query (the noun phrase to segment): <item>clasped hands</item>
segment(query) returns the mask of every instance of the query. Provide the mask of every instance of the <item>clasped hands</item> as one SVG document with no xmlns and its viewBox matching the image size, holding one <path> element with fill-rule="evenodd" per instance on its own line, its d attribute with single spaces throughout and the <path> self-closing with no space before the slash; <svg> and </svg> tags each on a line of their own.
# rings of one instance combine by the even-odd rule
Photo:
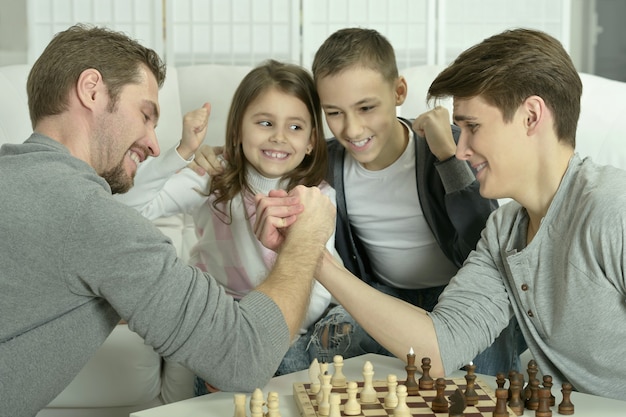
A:
<svg viewBox="0 0 626 417">
<path fill-rule="evenodd" d="M 318 187 L 307 187 L 300 185 L 290 191 L 280 190 L 271 190 L 268 195 L 259 194 L 255 195 L 256 211 L 256 219 L 254 227 L 254 233 L 261 243 L 269 249 L 276 251 L 281 247 L 287 237 L 288 233 L 294 233 L 301 239 L 319 239 L 321 244 L 325 244 L 334 231 L 336 211 L 335 206 L 326 195 L 322 194 Z M 228 162 L 222 158 L 223 147 L 214 147 L 203 145 L 196 150 L 194 161 L 187 166 L 200 175 L 208 174 L 215 175 L 221 172 Z"/>
</svg>

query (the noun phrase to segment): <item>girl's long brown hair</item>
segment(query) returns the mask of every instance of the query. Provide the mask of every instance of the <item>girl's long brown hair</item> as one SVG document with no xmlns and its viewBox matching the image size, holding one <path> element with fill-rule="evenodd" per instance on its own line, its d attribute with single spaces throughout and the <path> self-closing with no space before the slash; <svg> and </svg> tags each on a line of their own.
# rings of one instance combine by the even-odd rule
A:
<svg viewBox="0 0 626 417">
<path fill-rule="evenodd" d="M 241 192 L 252 195 L 253 191 L 248 184 L 246 174 L 248 164 L 242 148 L 241 136 L 243 117 L 248 106 L 261 94 L 269 89 L 273 88 L 297 98 L 305 104 L 311 116 L 313 126 L 311 141 L 313 148 L 310 154 L 306 155 L 301 164 L 282 178 L 288 181 L 287 191 L 298 185 L 317 186 L 323 181 L 326 173 L 328 159 L 323 127 L 320 101 L 311 75 L 301 66 L 268 60 L 252 70 L 244 77 L 234 94 L 227 120 L 224 156 L 229 163 L 223 172 L 212 177 L 207 193 L 213 196 L 212 205 L 214 209 L 230 218 L 230 202 L 234 196 Z M 229 207 L 224 209 L 222 205 Z"/>
</svg>

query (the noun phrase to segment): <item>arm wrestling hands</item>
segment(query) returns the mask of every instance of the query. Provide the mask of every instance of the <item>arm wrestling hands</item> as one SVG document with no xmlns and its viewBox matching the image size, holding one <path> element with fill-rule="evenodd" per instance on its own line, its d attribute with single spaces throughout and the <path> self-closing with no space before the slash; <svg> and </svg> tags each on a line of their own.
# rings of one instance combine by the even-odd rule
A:
<svg viewBox="0 0 626 417">
<path fill-rule="evenodd" d="M 425 311 L 408 303 L 379 291 L 354 276 L 339 263 L 328 251 L 324 250 L 324 256 L 315 277 L 332 294 L 365 329 L 375 339 L 399 358 L 403 358 L 411 346 L 422 357 L 430 357 L 432 361 L 431 375 L 436 376 L 443 376 L 443 367 L 433 323 Z M 289 237 L 292 229 L 299 226 L 302 219 L 299 202 L 283 191 L 272 193 L 268 196 L 257 196 L 257 222 L 255 232 L 260 241 L 266 246 L 279 251 L 285 239 L 284 231 L 287 229 Z M 310 209 L 306 202 L 303 214 Z"/>
</svg>

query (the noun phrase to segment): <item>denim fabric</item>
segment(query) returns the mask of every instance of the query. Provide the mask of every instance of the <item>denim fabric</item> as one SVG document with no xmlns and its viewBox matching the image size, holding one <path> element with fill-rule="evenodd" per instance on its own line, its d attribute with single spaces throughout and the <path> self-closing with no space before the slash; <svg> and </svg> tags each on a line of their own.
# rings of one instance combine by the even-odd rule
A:
<svg viewBox="0 0 626 417">
<path fill-rule="evenodd" d="M 332 362 L 333 356 L 338 354 L 348 358 L 368 353 L 375 353 L 394 356 L 374 340 L 352 317 L 342 306 L 334 306 L 324 318 L 317 322 L 314 330 L 310 337 L 308 352 L 310 360 L 316 357 L 319 361 Z M 476 366 L 476 372 L 489 375 L 496 375 L 499 371 L 507 374 L 511 370 L 521 371 L 519 355 L 526 349 L 526 344 L 514 317 L 509 324 L 491 346 L 477 356 L 473 361 Z M 395 296 L 431 312 L 437 300 L 444 287 L 440 287 L 422 290 L 403 290 L 377 285 L 378 289 L 384 292 Z"/>
<path fill-rule="evenodd" d="M 204 395 L 209 394 L 209 392 L 205 384 L 205 381 L 201 378 L 197 376 L 195 376 L 194 381 L 194 395 L 196 396 L 200 396 Z"/>
</svg>

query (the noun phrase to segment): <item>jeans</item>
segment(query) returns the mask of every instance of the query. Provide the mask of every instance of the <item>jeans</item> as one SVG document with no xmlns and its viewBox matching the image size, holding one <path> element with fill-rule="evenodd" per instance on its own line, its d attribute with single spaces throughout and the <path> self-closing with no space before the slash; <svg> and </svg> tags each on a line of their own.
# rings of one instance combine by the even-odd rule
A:
<svg viewBox="0 0 626 417">
<path fill-rule="evenodd" d="M 290 347 L 277 371 L 276 376 L 308 369 L 312 361 L 316 358 L 321 362 L 332 362 L 335 355 L 342 355 L 345 359 L 367 353 L 375 353 L 392 356 L 392 354 L 371 338 L 341 306 L 335 306 L 329 310 L 327 314 L 316 323 Z M 403 290 L 375 284 L 374 287 L 381 291 L 402 299 L 413 304 L 432 309 L 444 287 L 437 287 L 421 290 Z M 325 342 L 330 337 L 329 343 Z"/>
<path fill-rule="evenodd" d="M 334 355 L 342 355 L 345 359 L 367 353 L 376 353 L 390 356 L 394 356 L 372 338 L 350 315 L 342 306 L 334 306 L 326 316 L 317 322 L 308 342 L 308 349 L 309 362 L 315 358 L 319 361 L 332 362 Z M 519 356 L 527 347 L 515 318 L 513 318 L 492 345 L 482 352 L 473 360 L 477 373 L 489 375 L 495 375 L 500 372 L 506 375 L 512 370 L 521 371 L 521 366 Z M 405 290 L 392 288 L 379 284 L 373 286 L 381 291 L 411 303 L 428 311 L 432 311 L 444 287 L 439 287 L 420 290 Z"/>
</svg>

